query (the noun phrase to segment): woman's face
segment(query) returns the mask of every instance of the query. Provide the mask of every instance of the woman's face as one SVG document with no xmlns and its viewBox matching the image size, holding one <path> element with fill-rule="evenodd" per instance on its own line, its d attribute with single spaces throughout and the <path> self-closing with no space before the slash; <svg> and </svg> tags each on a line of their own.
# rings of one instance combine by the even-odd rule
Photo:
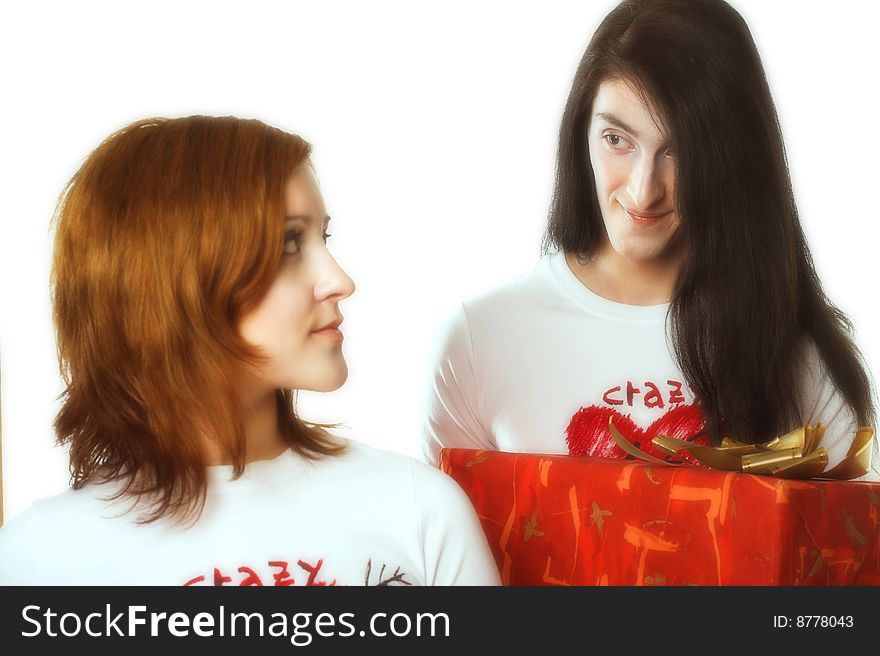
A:
<svg viewBox="0 0 880 656">
<path fill-rule="evenodd" d="M 614 253 L 636 264 L 658 264 L 666 260 L 677 261 L 680 219 L 675 211 L 674 199 L 675 177 L 670 143 L 656 123 L 650 111 L 635 91 L 623 80 L 607 80 L 599 86 L 593 106 L 588 133 L 589 150 L 598 199 L 608 239 L 604 249 L 610 246 Z"/>
<path fill-rule="evenodd" d="M 354 292 L 354 284 L 333 258 L 325 246 L 329 219 L 314 173 L 309 165 L 303 165 L 289 178 L 285 190 L 286 213 L 283 260 L 276 278 L 268 292 L 259 305 L 243 317 L 239 325 L 241 336 L 269 358 L 258 371 L 260 382 L 274 389 L 285 388 L 318 391 L 331 391 L 341 386 L 347 377 L 347 366 L 342 353 L 343 337 L 338 325 L 343 321 L 338 304 Z"/>
</svg>

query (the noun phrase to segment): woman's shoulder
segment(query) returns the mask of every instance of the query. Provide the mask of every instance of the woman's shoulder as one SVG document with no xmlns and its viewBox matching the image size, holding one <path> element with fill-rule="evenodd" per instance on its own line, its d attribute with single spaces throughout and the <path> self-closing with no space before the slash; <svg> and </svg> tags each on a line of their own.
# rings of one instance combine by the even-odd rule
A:
<svg viewBox="0 0 880 656">
<path fill-rule="evenodd" d="M 368 479 L 400 481 L 402 479 L 410 479 L 415 475 L 424 476 L 424 470 L 432 470 L 428 466 L 412 457 L 399 452 L 377 447 L 357 439 L 341 439 L 345 446 L 343 453 L 339 456 L 332 458 L 331 462 L 336 462 L 339 467 L 352 469 L 357 471 L 357 479 L 363 481 Z"/>
<path fill-rule="evenodd" d="M 393 494 L 410 494 L 409 499 L 414 499 L 421 504 L 443 502 L 463 494 L 457 484 L 443 472 L 419 460 L 404 454 L 375 447 L 357 440 L 345 440 L 346 448 L 340 462 L 344 467 L 351 468 L 351 480 L 356 481 L 360 487 L 367 483 L 384 488 L 390 488 Z"/>
<path fill-rule="evenodd" d="M 25 510 L 8 521 L 0 530 L 0 584 L 13 584 L 23 576 L 22 582 L 34 582 L 34 576 L 40 572 L 49 573 L 66 549 L 71 549 L 74 544 L 95 534 L 95 522 L 102 516 L 101 503 L 96 491 L 99 486 L 88 485 L 83 489 L 76 490 L 68 489 L 60 493 L 37 501 Z"/>
<path fill-rule="evenodd" d="M 49 523 L 57 527 L 59 534 L 63 531 L 77 527 L 84 529 L 83 522 L 86 517 L 92 518 L 111 517 L 117 514 L 125 514 L 127 507 L 125 498 L 116 498 L 117 487 L 112 483 L 89 483 L 79 489 L 68 488 L 62 492 L 37 500 L 26 509 L 8 521 L 0 530 L 0 545 L 11 536 L 30 532 Z"/>
</svg>

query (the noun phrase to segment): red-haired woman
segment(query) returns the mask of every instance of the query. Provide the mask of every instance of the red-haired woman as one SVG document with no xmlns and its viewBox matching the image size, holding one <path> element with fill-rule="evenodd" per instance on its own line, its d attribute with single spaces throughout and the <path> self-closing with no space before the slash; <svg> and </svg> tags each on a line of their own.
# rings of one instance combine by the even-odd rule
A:
<svg viewBox="0 0 880 656">
<path fill-rule="evenodd" d="M 331 391 L 346 380 L 339 305 L 355 288 L 326 248 L 328 218 L 303 139 L 251 119 L 195 117 L 138 121 L 111 136 L 95 150 L 71 180 L 58 207 L 53 272 L 53 297 L 59 354 L 66 389 L 55 425 L 59 443 L 69 445 L 73 489 L 39 502 L 0 531 L 0 584 L 356 585 L 495 584 L 499 578 L 477 518 L 456 483 L 423 464 L 332 436 L 324 427 L 303 422 L 294 412 L 294 390 Z"/>
</svg>

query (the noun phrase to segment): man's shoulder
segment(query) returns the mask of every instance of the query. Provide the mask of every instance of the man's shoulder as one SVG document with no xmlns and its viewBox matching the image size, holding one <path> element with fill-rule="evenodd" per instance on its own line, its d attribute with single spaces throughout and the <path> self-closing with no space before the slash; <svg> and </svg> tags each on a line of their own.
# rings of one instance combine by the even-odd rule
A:
<svg viewBox="0 0 880 656">
<path fill-rule="evenodd" d="M 490 323 L 495 324 L 508 322 L 524 311 L 533 312 L 536 307 L 545 302 L 554 289 L 547 270 L 548 261 L 546 256 L 530 270 L 499 286 L 471 298 L 462 303 L 463 311 L 469 322 Z"/>
</svg>

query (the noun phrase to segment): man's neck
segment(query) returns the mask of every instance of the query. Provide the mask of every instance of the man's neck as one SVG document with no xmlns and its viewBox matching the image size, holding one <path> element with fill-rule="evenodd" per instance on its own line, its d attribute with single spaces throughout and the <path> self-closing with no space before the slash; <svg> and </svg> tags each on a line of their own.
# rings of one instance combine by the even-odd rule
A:
<svg viewBox="0 0 880 656">
<path fill-rule="evenodd" d="M 634 262 L 620 255 L 608 246 L 587 261 L 582 261 L 569 252 L 565 254 L 566 261 L 570 269 L 579 281 L 592 292 L 604 298 L 627 305 L 646 306 L 668 303 L 671 299 L 681 265 L 680 258 L 676 256 L 645 262 Z"/>
</svg>

